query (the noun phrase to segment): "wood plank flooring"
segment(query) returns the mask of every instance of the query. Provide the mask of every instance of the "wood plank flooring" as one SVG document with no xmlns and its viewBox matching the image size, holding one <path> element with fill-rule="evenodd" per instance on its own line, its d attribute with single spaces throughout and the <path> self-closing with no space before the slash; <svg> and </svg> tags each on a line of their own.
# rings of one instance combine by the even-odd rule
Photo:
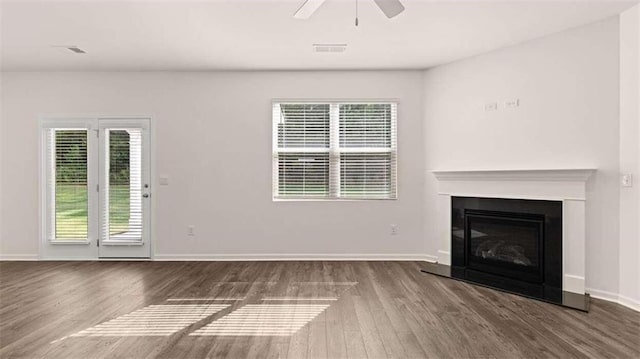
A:
<svg viewBox="0 0 640 359">
<path fill-rule="evenodd" d="M 418 262 L 319 262 L 0 262 L 0 358 L 380 358 L 640 358 L 640 313 L 606 301 L 594 300 L 589 314 L 423 273 Z"/>
</svg>

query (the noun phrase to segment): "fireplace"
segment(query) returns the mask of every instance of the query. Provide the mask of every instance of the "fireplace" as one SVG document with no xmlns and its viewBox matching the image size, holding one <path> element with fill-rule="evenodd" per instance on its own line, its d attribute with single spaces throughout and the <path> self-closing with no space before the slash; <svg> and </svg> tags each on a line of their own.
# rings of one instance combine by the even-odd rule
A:
<svg viewBox="0 0 640 359">
<path fill-rule="evenodd" d="M 598 172 L 594 169 L 532 169 L 510 170 L 431 170 L 437 181 L 437 198 L 434 203 L 437 210 L 430 219 L 433 237 L 438 249 L 423 266 L 422 272 L 496 288 L 587 312 L 590 298 L 585 289 L 586 265 L 585 266 L 587 184 L 591 176 Z"/>
<path fill-rule="evenodd" d="M 453 277 L 529 296 L 551 301 L 562 301 L 562 201 L 556 201 L 466 197 L 452 197 L 451 260 L 451 273 Z"/>
</svg>

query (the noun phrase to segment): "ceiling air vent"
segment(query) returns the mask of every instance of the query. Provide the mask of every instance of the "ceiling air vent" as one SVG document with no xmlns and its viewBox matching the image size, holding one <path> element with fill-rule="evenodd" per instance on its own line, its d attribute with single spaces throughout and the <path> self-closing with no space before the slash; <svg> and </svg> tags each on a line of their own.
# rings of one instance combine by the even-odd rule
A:
<svg viewBox="0 0 640 359">
<path fill-rule="evenodd" d="M 59 45 L 53 45 L 51 46 L 55 48 L 66 49 L 76 54 L 86 54 L 87 52 L 77 46 Z"/>
<path fill-rule="evenodd" d="M 313 46 L 315 52 L 324 53 L 340 53 L 345 52 L 347 48 L 347 44 L 315 44 L 311 45 Z"/>
<path fill-rule="evenodd" d="M 70 46 L 72 47 L 67 47 L 67 49 L 75 53 L 80 54 L 84 54 L 87 52 L 83 50 L 76 46 Z"/>
</svg>

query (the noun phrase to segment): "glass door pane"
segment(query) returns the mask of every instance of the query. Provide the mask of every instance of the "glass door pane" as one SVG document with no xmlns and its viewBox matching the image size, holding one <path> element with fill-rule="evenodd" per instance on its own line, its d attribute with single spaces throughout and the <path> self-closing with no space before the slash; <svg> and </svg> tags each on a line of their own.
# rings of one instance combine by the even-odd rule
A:
<svg viewBox="0 0 640 359">
<path fill-rule="evenodd" d="M 52 241 L 88 241 L 88 189 L 87 182 L 88 178 L 87 153 L 87 130 L 63 129 L 52 130 L 54 144 L 53 159 L 55 168 L 54 173 L 54 198 L 55 214 L 53 236 Z"/>
<path fill-rule="evenodd" d="M 105 172 L 109 175 L 105 180 L 108 185 L 105 189 L 108 199 L 105 203 L 104 214 L 104 227 L 106 231 L 103 236 L 105 241 L 142 241 L 142 224 L 143 212 L 142 193 L 143 189 L 142 178 L 142 129 L 105 129 L 107 158 Z"/>
</svg>

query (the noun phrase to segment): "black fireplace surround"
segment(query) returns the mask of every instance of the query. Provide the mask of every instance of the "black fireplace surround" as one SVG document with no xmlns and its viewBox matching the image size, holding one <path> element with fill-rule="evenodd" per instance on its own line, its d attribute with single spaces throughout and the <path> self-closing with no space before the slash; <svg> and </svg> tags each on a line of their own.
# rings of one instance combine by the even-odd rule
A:
<svg viewBox="0 0 640 359">
<path fill-rule="evenodd" d="M 562 201 L 557 201 L 464 197 L 452 197 L 451 268 L 451 277 L 460 279 L 556 303 L 563 303 L 562 281 L 563 274 L 562 263 Z"/>
</svg>

